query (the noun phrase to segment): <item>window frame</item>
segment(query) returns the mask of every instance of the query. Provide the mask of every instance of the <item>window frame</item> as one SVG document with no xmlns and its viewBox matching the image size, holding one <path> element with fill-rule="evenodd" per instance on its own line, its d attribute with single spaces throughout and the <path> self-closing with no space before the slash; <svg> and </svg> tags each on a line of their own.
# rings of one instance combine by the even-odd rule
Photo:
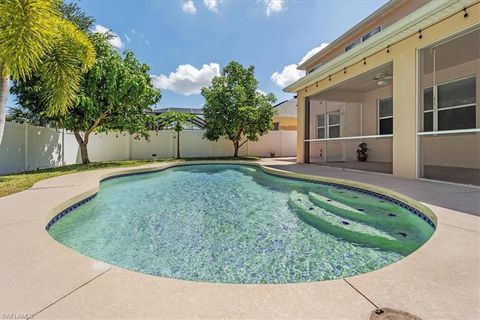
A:
<svg viewBox="0 0 480 320">
<path fill-rule="evenodd" d="M 449 129 L 443 130 L 438 130 L 438 113 L 442 111 L 456 109 L 465 108 L 474 106 L 477 107 L 478 101 L 476 94 L 475 97 L 475 103 L 453 106 L 438 109 L 438 87 L 451 83 L 469 79 L 475 79 L 475 85 L 477 80 L 477 75 L 472 75 L 463 77 L 438 83 L 434 85 L 423 88 L 423 97 L 427 89 L 432 89 L 433 100 L 432 103 L 432 110 L 424 110 L 424 105 L 422 105 L 422 121 L 423 119 L 422 128 L 422 132 L 430 132 L 445 131 L 449 131 Z M 425 131 L 425 113 L 433 113 L 432 122 L 432 131 Z M 475 116 L 475 129 L 477 126 L 477 120 Z"/>
<path fill-rule="evenodd" d="M 330 128 L 335 127 L 339 127 L 338 133 L 339 131 L 338 137 L 332 137 L 335 138 L 339 138 L 341 133 L 341 114 L 339 109 L 338 111 L 328 112 L 327 115 L 327 122 L 328 134 L 328 138 L 332 138 L 330 136 Z M 339 119 L 338 124 L 330 124 L 330 117 L 331 113 L 333 115 L 338 115 L 339 117 Z"/>
<path fill-rule="evenodd" d="M 317 139 L 330 139 L 330 128 L 335 127 L 339 127 L 339 133 L 338 137 L 333 137 L 335 138 L 339 138 L 341 134 L 341 123 L 342 119 L 341 117 L 342 115 L 339 109 L 338 111 L 333 111 L 325 113 L 317 114 L 316 117 L 316 123 L 317 121 L 316 130 L 316 135 Z M 337 115 L 339 116 L 339 120 L 338 124 L 330 124 L 330 121 L 329 116 L 331 115 Z M 318 130 L 323 128 L 324 132 L 324 136 L 319 138 L 318 134 Z M 324 117 L 323 125 L 320 125 L 319 117 L 321 116 L 325 116 Z"/>
<path fill-rule="evenodd" d="M 392 119 L 392 123 L 393 122 L 393 97 L 391 96 L 387 96 L 376 100 L 378 101 L 377 102 L 377 135 L 392 135 L 393 133 L 393 124 L 392 127 L 392 132 L 390 133 L 380 133 L 380 121 L 386 119 Z M 391 100 L 392 102 L 392 115 L 390 116 L 388 116 L 380 117 L 380 105 L 381 101 L 385 101 L 386 100 Z"/>
<path fill-rule="evenodd" d="M 323 139 L 327 138 L 326 129 L 325 131 L 326 125 L 326 121 L 325 114 L 321 113 L 323 114 L 317 114 L 316 117 L 316 123 L 317 121 L 316 130 L 316 135 L 317 139 Z M 319 137 L 318 132 L 319 129 L 323 129 L 324 131 L 324 135 L 323 137 Z M 323 125 L 320 125 L 319 117 L 321 116 L 325 116 L 324 117 Z"/>
</svg>

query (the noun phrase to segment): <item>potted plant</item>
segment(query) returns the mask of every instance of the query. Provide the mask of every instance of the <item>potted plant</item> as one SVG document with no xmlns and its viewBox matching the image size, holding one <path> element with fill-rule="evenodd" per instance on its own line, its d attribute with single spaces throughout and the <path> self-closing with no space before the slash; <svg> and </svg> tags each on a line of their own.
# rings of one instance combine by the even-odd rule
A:
<svg viewBox="0 0 480 320">
<path fill-rule="evenodd" d="M 273 158 L 275 157 L 275 152 L 270 152 L 270 157 Z"/>
<path fill-rule="evenodd" d="M 358 161 L 363 162 L 365 162 L 366 161 L 368 157 L 367 152 L 369 150 L 366 143 L 363 142 L 359 144 L 356 151 L 357 153 L 357 157 Z"/>
</svg>

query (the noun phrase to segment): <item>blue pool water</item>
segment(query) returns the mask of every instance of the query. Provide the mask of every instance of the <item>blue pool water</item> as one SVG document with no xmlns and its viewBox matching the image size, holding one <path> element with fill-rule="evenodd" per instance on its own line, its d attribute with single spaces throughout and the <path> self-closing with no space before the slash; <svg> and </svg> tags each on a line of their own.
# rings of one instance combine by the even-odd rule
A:
<svg viewBox="0 0 480 320">
<path fill-rule="evenodd" d="M 434 230 L 427 222 L 398 205 L 365 193 L 322 184 L 288 179 L 267 174 L 254 166 L 214 164 L 176 167 L 153 173 L 115 178 L 102 182 L 99 193 L 94 199 L 75 209 L 52 225 L 49 230 L 50 235 L 59 242 L 83 254 L 111 264 L 152 275 L 198 281 L 232 283 L 284 283 L 318 281 L 345 277 L 374 270 L 398 261 L 429 239 Z"/>
</svg>

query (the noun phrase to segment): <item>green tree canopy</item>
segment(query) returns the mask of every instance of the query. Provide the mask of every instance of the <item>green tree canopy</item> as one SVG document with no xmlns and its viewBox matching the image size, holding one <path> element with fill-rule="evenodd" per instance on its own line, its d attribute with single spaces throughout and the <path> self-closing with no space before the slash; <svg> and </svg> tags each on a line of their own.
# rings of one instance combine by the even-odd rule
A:
<svg viewBox="0 0 480 320">
<path fill-rule="evenodd" d="M 159 91 L 152 86 L 148 72 L 149 66 L 138 61 L 132 51 L 126 51 L 122 56 L 112 48 L 108 41 L 108 35 L 92 34 L 92 38 L 97 54 L 97 59 L 91 70 L 84 75 L 76 104 L 65 116 L 61 117 L 63 127 L 73 131 L 79 144 L 83 163 L 90 163 L 87 149 L 90 133 L 95 132 L 106 132 L 111 130 L 126 131 L 132 134 L 136 134 L 136 138 L 142 137 L 148 137 L 147 122 L 151 121 L 146 111 L 150 110 L 150 106 L 158 102 L 161 96 Z"/>
<path fill-rule="evenodd" d="M 56 125 L 55 121 L 47 115 L 48 102 L 45 98 L 46 89 L 42 78 L 38 72 L 33 71 L 30 77 L 24 79 L 14 80 L 9 92 L 15 95 L 19 106 L 15 107 L 10 110 L 9 120 L 21 123 L 29 123 L 33 125 L 41 126 Z M 60 15 L 65 19 L 76 25 L 79 29 L 87 33 L 92 28 L 95 21 L 93 17 L 86 15 L 75 2 L 66 3 L 63 1 L 57 1 L 57 8 Z"/>
<path fill-rule="evenodd" d="M 31 77 L 35 71 L 41 79 L 45 90 L 45 99 L 47 106 L 47 112 L 52 115 L 65 113 L 75 100 L 79 87 L 82 74 L 92 66 L 95 60 L 95 51 L 87 36 L 72 23 L 62 18 L 58 12 L 58 0 L 0 0 L 0 141 L 2 140 L 6 113 L 6 101 L 8 94 L 8 83 L 10 78 L 17 80 L 25 80 Z"/>
<path fill-rule="evenodd" d="M 248 141 L 256 141 L 261 136 L 267 133 L 273 126 L 272 118 L 275 113 L 273 105 L 277 98 L 272 94 L 263 94 L 258 91 L 258 82 L 255 78 L 253 65 L 247 68 L 236 62 L 230 62 L 222 71 L 221 75 L 214 78 L 211 86 L 202 89 L 202 94 L 205 99 L 205 104 L 203 108 L 205 120 L 205 138 L 212 141 L 216 141 L 221 137 L 225 137 L 233 143 L 234 149 L 234 157 L 238 157 L 238 151 L 240 147 Z"/>
</svg>

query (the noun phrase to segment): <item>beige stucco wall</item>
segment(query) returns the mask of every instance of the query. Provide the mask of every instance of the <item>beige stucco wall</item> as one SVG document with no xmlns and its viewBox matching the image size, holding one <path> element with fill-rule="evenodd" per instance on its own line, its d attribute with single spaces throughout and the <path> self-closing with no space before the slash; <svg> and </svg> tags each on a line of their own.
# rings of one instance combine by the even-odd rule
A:
<svg viewBox="0 0 480 320">
<path fill-rule="evenodd" d="M 305 70 L 308 70 L 314 67 L 320 63 L 325 63 L 345 52 L 345 47 L 380 25 L 383 29 L 422 6 L 431 1 L 432 0 L 402 0 L 395 6 L 391 8 L 380 16 L 366 24 L 338 43 L 323 52 L 318 58 L 311 61 L 305 66 Z"/>
<path fill-rule="evenodd" d="M 297 147 L 297 162 L 304 162 L 304 98 L 315 95 L 356 76 L 379 67 L 388 63 L 393 63 L 393 87 L 394 115 L 393 128 L 394 132 L 393 145 L 393 174 L 400 177 L 411 178 L 416 178 L 417 147 L 416 130 L 417 113 L 417 81 L 416 68 L 417 50 L 480 23 L 480 4 L 478 3 L 469 8 L 469 16 L 464 18 L 463 11 L 459 12 L 440 22 L 422 31 L 422 38 L 418 38 L 418 34 L 414 34 L 391 46 L 389 52 L 383 50 L 376 53 L 366 59 L 366 64 L 361 61 L 343 66 L 348 68 L 348 72 L 339 71 L 328 78 L 319 79 L 316 83 L 304 88 L 297 92 L 298 98 L 298 124 Z"/>
<path fill-rule="evenodd" d="M 292 131 L 296 131 L 297 129 L 297 118 L 295 117 L 290 117 L 274 116 L 272 120 L 274 121 L 272 122 L 278 122 L 279 124 L 279 130 Z"/>
</svg>

